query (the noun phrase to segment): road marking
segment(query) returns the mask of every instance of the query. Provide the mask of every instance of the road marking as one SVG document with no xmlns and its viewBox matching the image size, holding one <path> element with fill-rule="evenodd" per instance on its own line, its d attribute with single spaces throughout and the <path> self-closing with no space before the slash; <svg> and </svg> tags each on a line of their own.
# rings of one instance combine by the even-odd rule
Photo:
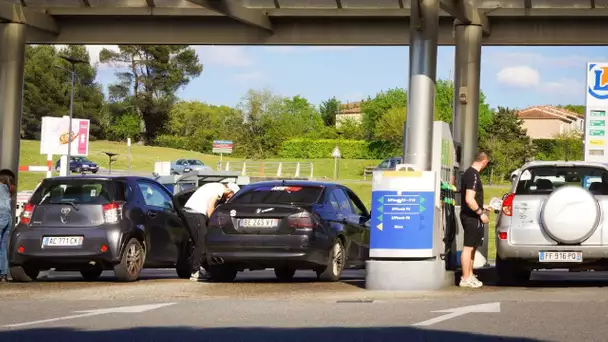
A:
<svg viewBox="0 0 608 342">
<path fill-rule="evenodd" d="M 26 326 L 53 322 L 74 319 L 78 318 L 95 316 L 100 315 L 114 313 L 142 313 L 148 311 L 158 309 L 167 306 L 172 305 L 177 303 L 163 303 L 161 304 L 154 304 L 131 306 L 120 307 L 101 309 L 78 311 L 73 311 L 76 313 L 81 313 L 79 314 L 66 316 L 55 318 L 20 323 L 14 324 L 5 325 L 2 327 L 10 327 L 10 328 Z"/>
<path fill-rule="evenodd" d="M 471 313 L 500 313 L 501 311 L 500 302 L 493 303 L 489 303 L 474 305 L 442 310 L 433 311 L 431 312 L 445 313 L 449 314 L 444 315 L 428 320 L 413 324 L 413 326 L 428 326 L 460 316 Z"/>
</svg>

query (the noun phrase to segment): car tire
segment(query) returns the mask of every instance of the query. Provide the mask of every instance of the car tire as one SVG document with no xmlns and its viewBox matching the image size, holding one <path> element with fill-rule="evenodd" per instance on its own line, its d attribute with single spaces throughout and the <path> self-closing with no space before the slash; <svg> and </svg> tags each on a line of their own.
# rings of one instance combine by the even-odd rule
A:
<svg viewBox="0 0 608 342">
<path fill-rule="evenodd" d="M 229 266 L 220 265 L 217 265 L 209 267 L 208 274 L 209 280 L 213 282 L 233 282 L 237 275 L 238 271 L 234 268 Z"/>
<path fill-rule="evenodd" d="M 192 267 L 192 254 L 193 246 L 190 238 L 180 252 L 178 258 L 176 265 L 176 273 L 180 279 L 189 279 L 191 275 Z"/>
<path fill-rule="evenodd" d="M 346 260 L 344 246 L 340 239 L 336 239 L 329 252 L 329 256 L 328 263 L 322 270 L 317 270 L 317 278 L 322 281 L 331 282 L 336 282 L 340 280 L 340 277 L 345 265 Z"/>
<path fill-rule="evenodd" d="M 531 271 L 523 268 L 516 262 L 512 260 L 505 260 L 498 257 L 496 259 L 496 279 L 497 285 L 502 286 L 512 286 L 525 285 L 530 279 Z"/>
<path fill-rule="evenodd" d="M 128 241 L 123 251 L 120 262 L 114 266 L 115 275 L 118 281 L 123 282 L 133 282 L 138 280 L 144 264 L 145 256 L 145 251 L 141 243 L 137 239 L 133 238 Z"/>
<path fill-rule="evenodd" d="M 101 275 L 104 269 L 100 268 L 90 268 L 92 269 L 88 269 L 82 270 L 80 271 L 81 275 L 85 281 L 96 281 Z"/>
<path fill-rule="evenodd" d="M 278 267 L 273 269 L 276 277 L 281 281 L 290 281 L 294 278 L 296 271 L 294 268 L 286 267 Z"/>
<path fill-rule="evenodd" d="M 37 279 L 39 274 L 39 270 L 31 267 L 19 266 L 11 266 L 10 269 L 10 274 L 14 282 L 31 282 Z"/>
<path fill-rule="evenodd" d="M 92 171 L 93 174 L 95 174 L 99 171 L 97 170 Z"/>
<path fill-rule="evenodd" d="M 74 173 L 82 173 L 82 169 L 79 167 L 77 167 L 74 171 Z"/>
</svg>

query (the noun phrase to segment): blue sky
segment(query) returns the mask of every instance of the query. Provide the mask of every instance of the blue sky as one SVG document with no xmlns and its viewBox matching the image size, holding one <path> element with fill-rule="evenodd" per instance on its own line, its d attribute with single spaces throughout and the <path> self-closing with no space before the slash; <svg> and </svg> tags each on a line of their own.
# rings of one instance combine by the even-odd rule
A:
<svg viewBox="0 0 608 342">
<path fill-rule="evenodd" d="M 238 103 L 248 89 L 269 89 L 278 94 L 286 96 L 302 95 L 315 104 L 334 96 L 343 102 L 360 100 L 379 91 L 395 87 L 407 87 L 409 47 L 286 47 L 234 46 L 197 46 L 196 50 L 204 66 L 203 74 L 178 93 L 181 98 L 206 102 L 211 104 L 232 106 Z M 522 108 L 535 105 L 584 104 L 586 67 L 587 61 L 607 61 L 608 47 L 484 47 L 482 53 L 481 81 L 482 89 L 492 107 L 503 106 Z M 454 47 L 440 47 L 438 57 L 438 78 L 448 79 L 453 68 Z M 109 65 L 99 65 L 98 80 L 105 85 L 115 81 L 114 71 Z M 93 60 L 103 46 L 90 46 Z"/>
</svg>

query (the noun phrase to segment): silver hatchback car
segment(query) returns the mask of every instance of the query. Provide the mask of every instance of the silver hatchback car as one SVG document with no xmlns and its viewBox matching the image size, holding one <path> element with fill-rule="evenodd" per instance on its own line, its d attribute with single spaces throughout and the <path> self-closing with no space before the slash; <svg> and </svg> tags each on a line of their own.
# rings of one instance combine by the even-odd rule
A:
<svg viewBox="0 0 608 342">
<path fill-rule="evenodd" d="M 496 231 L 496 269 L 499 285 L 515 285 L 528 281 L 532 270 L 537 269 L 602 270 L 608 269 L 608 168 L 605 164 L 586 162 L 532 162 L 523 166 L 517 180 L 513 182 L 511 192 L 503 197 L 502 209 L 498 216 Z"/>
</svg>

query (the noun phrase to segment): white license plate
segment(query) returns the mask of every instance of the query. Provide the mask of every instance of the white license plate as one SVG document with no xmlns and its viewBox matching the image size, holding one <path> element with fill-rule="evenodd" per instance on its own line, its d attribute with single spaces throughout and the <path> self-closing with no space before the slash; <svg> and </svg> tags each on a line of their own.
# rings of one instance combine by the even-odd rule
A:
<svg viewBox="0 0 608 342">
<path fill-rule="evenodd" d="M 578 251 L 558 252 L 550 252 L 539 252 L 539 262 L 570 262 L 577 263 L 583 261 L 582 252 Z"/>
<path fill-rule="evenodd" d="M 257 219 L 241 219 L 241 226 L 247 228 L 269 228 L 276 227 L 278 224 L 278 219 L 261 219 L 255 218 Z"/>
<path fill-rule="evenodd" d="M 52 247 L 61 246 L 81 246 L 83 243 L 83 237 L 79 236 L 68 236 L 66 237 L 44 237 L 43 240 L 43 246 L 54 246 Z"/>
</svg>

